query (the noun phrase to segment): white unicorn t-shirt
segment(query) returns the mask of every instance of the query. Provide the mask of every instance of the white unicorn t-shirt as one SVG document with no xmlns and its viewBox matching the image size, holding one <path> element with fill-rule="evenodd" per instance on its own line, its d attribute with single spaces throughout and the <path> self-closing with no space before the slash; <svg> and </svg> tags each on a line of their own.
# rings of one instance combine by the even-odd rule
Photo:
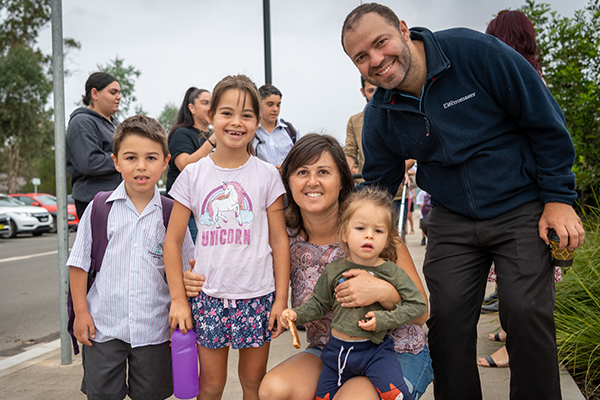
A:
<svg viewBox="0 0 600 400">
<path fill-rule="evenodd" d="M 169 191 L 169 195 L 193 212 L 198 230 L 195 251 L 196 263 L 193 271 L 206 277 L 203 291 L 209 296 L 226 299 L 244 299 L 262 296 L 275 291 L 272 252 L 269 242 L 268 222 L 266 210 L 280 196 L 286 192 L 279 173 L 275 167 L 251 155 L 247 162 L 239 168 L 232 169 L 217 167 L 209 156 L 185 167 Z"/>
</svg>

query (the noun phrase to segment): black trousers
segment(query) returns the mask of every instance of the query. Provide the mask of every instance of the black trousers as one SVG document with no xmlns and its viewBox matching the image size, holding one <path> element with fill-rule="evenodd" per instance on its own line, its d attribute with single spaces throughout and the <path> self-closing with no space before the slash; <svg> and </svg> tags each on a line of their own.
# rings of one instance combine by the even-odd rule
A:
<svg viewBox="0 0 600 400">
<path fill-rule="evenodd" d="M 429 341 L 434 371 L 434 392 L 436 400 L 451 399 L 473 400 L 482 398 L 478 369 L 476 362 L 477 325 L 490 265 L 495 262 L 499 295 L 501 324 L 508 334 L 506 345 L 510 359 L 511 379 L 510 383 L 511 399 L 536 399 L 553 400 L 561 398 L 553 312 L 555 295 L 554 272 L 550 262 L 549 249 L 539 237 L 538 222 L 543 210 L 542 202 L 534 201 L 492 219 L 481 221 L 466 217 L 439 206 L 433 208 L 424 224 L 426 233 L 429 240 L 424 265 L 424 273 L 430 293 Z"/>
</svg>

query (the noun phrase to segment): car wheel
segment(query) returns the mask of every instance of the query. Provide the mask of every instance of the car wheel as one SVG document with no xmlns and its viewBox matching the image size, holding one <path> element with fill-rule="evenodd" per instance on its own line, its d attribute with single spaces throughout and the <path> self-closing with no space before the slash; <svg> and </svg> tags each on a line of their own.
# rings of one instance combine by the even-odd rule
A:
<svg viewBox="0 0 600 400">
<path fill-rule="evenodd" d="M 51 233 L 55 233 L 57 232 L 56 217 L 52 216 L 51 217 L 52 219 L 51 228 L 49 232 Z"/>
<path fill-rule="evenodd" d="M 17 231 L 15 223 L 11 220 L 9 223 L 9 229 L 7 233 L 6 232 L 5 237 L 9 238 L 13 238 L 16 237 L 17 233 Z"/>
</svg>

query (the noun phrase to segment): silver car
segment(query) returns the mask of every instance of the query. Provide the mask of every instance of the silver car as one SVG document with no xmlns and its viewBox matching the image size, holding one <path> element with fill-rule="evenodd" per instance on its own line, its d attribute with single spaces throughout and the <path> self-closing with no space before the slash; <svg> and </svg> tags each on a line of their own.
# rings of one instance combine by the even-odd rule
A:
<svg viewBox="0 0 600 400">
<path fill-rule="evenodd" d="M 45 232 L 49 232 L 52 227 L 52 219 L 48 211 L 39 207 L 28 206 L 16 199 L 0 194 L 0 213 L 5 213 L 8 217 L 8 230 L 3 233 L 5 237 L 13 238 L 19 233 L 30 233 L 37 237 Z"/>
</svg>

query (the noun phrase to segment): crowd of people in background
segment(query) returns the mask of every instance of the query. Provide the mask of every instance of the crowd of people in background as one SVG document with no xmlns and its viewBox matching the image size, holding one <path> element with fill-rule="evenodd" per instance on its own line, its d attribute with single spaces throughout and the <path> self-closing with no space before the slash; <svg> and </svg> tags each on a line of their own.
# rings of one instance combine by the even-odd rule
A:
<svg viewBox="0 0 600 400">
<path fill-rule="evenodd" d="M 301 132 L 280 116 L 283 93 L 270 83 L 259 88 L 245 75 L 226 76 L 211 90 L 188 87 L 170 133 L 151 117 L 133 116 L 119 124 L 114 118 L 120 104 L 120 83 L 107 73 L 93 73 L 86 82 L 82 106 L 72 113 L 67 132 L 67 160 L 80 226 L 69 262 L 74 313 L 74 336 L 83 346 L 83 392 L 90 398 L 125 398 L 164 399 L 173 395 L 169 335 L 176 329 L 195 335 L 200 363 L 200 399 L 221 399 L 226 383 L 228 349 L 239 349 L 238 375 L 245 399 L 364 399 L 421 397 L 433 380 L 435 399 L 482 399 L 478 367 L 511 367 L 511 399 L 560 399 L 560 388 L 553 311 L 555 273 L 547 249 L 549 229 L 557 231 L 562 247 L 577 248 L 586 236 L 572 205 L 575 200 L 572 143 L 561 112 L 544 83 L 532 24 L 521 11 L 501 11 L 484 34 L 463 28 L 434 33 L 425 28 L 409 28 L 390 8 L 373 2 L 355 7 L 342 24 L 342 47 L 360 73 L 365 109 L 349 118 L 344 148 L 332 136 Z M 497 280 L 501 331 L 489 339 L 505 341 L 507 345 L 489 357 L 476 359 L 476 327 L 491 263 Z M 309 347 L 267 371 L 270 342 L 284 331 L 290 320 L 302 323 Z M 402 237 L 416 232 L 413 215 L 417 210 L 425 254 L 424 269 L 429 298 Z M 156 185 L 167 167 L 167 200 L 163 200 Z M 106 235 L 98 258 L 98 224 Z M 366 362 L 365 354 L 380 354 L 376 362 Z M 91 285 L 87 278 L 102 266 Z M 106 208 L 103 221 L 95 215 Z"/>
</svg>

